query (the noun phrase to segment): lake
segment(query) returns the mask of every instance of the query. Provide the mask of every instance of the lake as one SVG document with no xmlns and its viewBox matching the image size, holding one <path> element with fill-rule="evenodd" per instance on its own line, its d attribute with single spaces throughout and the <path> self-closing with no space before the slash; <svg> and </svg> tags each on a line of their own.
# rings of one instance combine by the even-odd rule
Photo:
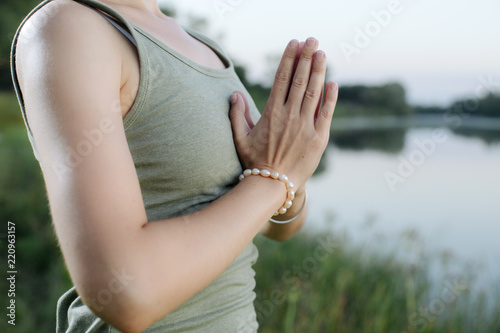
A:
<svg viewBox="0 0 500 333">
<path fill-rule="evenodd" d="M 385 133 L 389 148 L 385 151 L 378 149 L 363 149 L 356 142 L 355 149 L 341 149 L 331 144 L 327 150 L 325 170 L 310 180 L 308 186 L 310 213 L 305 230 L 332 230 L 337 233 L 345 233 L 354 243 L 381 251 L 385 249 L 395 252 L 408 260 L 414 260 L 423 255 L 436 257 L 440 261 L 467 263 L 472 269 L 477 281 L 484 290 L 500 279 L 500 143 L 486 143 L 484 139 L 473 136 L 461 136 L 447 128 L 411 128 L 394 134 L 394 141 L 401 140 L 400 144 L 391 143 L 391 136 Z M 365 138 L 365 142 L 374 142 Z M 458 270 L 457 274 L 466 274 Z M 356 137 L 356 133 L 350 135 Z"/>
</svg>

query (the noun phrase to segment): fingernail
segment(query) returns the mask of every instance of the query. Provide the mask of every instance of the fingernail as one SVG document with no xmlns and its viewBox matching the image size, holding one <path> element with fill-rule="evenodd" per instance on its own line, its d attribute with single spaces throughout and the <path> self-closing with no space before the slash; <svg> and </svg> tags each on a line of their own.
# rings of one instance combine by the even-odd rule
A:
<svg viewBox="0 0 500 333">
<path fill-rule="evenodd" d="M 294 39 L 290 41 L 289 46 L 292 49 L 296 49 L 298 46 L 298 41 Z"/>
<path fill-rule="evenodd" d="M 238 94 L 234 93 L 230 96 L 230 100 L 231 104 L 235 104 L 237 101 L 237 95 Z"/>
<path fill-rule="evenodd" d="M 313 48 L 315 46 L 316 40 L 315 38 L 308 38 L 306 41 L 306 46 L 310 48 Z"/>
<path fill-rule="evenodd" d="M 323 51 L 317 51 L 315 55 L 315 60 L 317 61 L 321 61 L 323 60 L 325 55 Z"/>
</svg>

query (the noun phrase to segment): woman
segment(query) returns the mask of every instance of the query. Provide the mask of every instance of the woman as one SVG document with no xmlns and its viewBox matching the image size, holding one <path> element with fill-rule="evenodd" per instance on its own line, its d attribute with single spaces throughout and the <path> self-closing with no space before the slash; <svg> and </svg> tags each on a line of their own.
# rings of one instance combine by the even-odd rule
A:
<svg viewBox="0 0 500 333">
<path fill-rule="evenodd" d="M 253 301 L 254 273 L 251 267 L 258 255 L 252 240 L 258 232 L 277 240 L 287 239 L 301 227 L 307 214 L 305 183 L 314 171 L 327 144 L 331 120 L 337 96 L 337 85 L 329 81 L 324 94 L 324 104 L 320 107 L 326 68 L 325 53 L 317 50 L 318 42 L 312 38 L 303 43 L 292 40 L 285 49 L 267 105 L 260 119 L 254 104 L 235 74 L 231 62 L 215 43 L 199 34 L 182 28 L 172 19 L 162 14 L 155 0 L 48 0 L 39 5 L 22 24 L 13 44 L 13 77 L 33 148 L 43 171 L 55 230 L 74 285 L 58 302 L 57 332 L 254 332 L 257 326 Z M 288 180 L 278 177 L 270 172 L 288 175 Z M 246 168 L 257 170 L 239 177 Z"/>
</svg>

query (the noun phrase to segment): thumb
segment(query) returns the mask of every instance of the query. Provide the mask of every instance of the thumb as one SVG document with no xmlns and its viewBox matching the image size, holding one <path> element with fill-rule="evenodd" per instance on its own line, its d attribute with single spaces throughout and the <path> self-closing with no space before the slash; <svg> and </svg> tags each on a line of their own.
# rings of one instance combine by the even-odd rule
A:
<svg viewBox="0 0 500 333">
<path fill-rule="evenodd" d="M 236 141 L 243 136 L 246 136 L 250 131 L 253 124 L 249 124 L 247 115 L 249 115 L 249 109 L 248 104 L 242 94 L 238 92 L 234 92 L 230 97 L 231 105 L 231 109 L 229 114 L 232 125 L 234 136 Z"/>
</svg>

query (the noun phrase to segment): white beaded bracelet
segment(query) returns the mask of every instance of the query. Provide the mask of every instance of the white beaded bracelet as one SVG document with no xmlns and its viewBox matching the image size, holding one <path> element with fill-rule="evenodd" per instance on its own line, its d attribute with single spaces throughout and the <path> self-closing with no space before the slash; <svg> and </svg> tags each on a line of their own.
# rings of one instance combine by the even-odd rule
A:
<svg viewBox="0 0 500 333">
<path fill-rule="evenodd" d="M 278 224 L 286 224 L 291 222 L 295 220 L 300 216 L 307 204 L 307 193 L 306 191 L 305 196 L 304 203 L 302 209 L 293 217 L 287 220 L 278 220 L 271 218 L 270 219 L 271 222 Z"/>
<path fill-rule="evenodd" d="M 278 180 L 282 182 L 286 185 L 287 197 L 283 205 L 275 212 L 273 216 L 276 216 L 280 214 L 285 214 L 290 207 L 292 206 L 292 202 L 295 197 L 294 185 L 288 178 L 285 174 L 280 174 L 277 172 L 271 172 L 267 170 L 260 170 L 256 168 L 252 169 L 246 169 L 239 177 L 240 181 L 249 176 L 255 175 L 259 175 L 265 178 L 269 177 L 275 180 Z"/>
</svg>

